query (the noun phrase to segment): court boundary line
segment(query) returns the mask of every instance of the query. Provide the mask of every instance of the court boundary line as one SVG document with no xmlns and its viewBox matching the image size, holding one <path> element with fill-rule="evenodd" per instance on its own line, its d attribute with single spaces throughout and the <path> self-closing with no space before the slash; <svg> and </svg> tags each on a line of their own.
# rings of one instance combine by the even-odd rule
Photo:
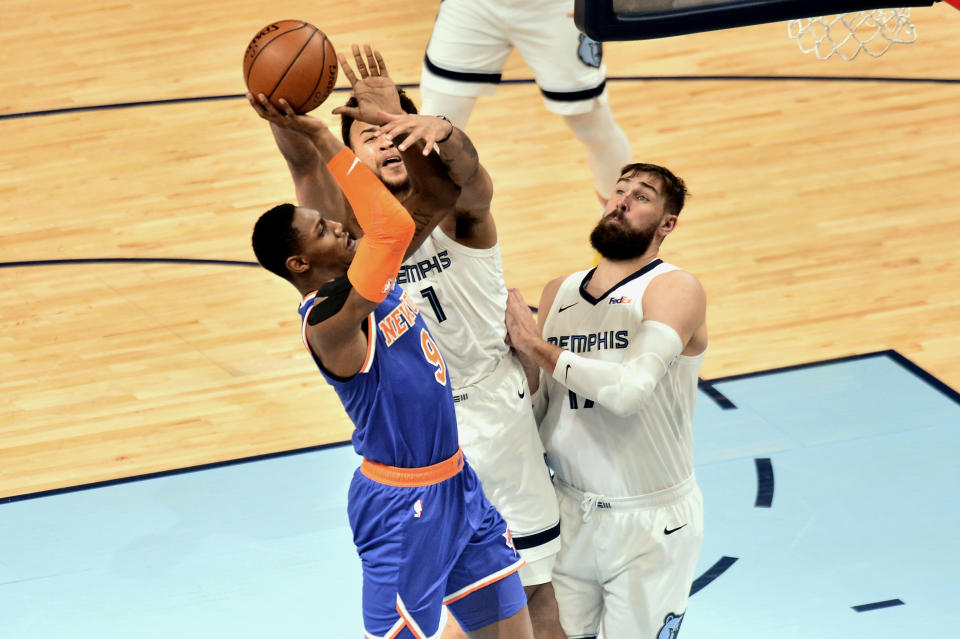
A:
<svg viewBox="0 0 960 639">
<path fill-rule="evenodd" d="M 105 258 L 69 258 L 45 260 L 31 260 L 4 262 L 0 262 L 0 268 L 9 268 L 65 265 L 88 264 L 137 263 L 158 263 L 243 266 L 260 267 L 259 263 L 251 261 L 191 258 L 139 257 L 109 257 Z"/>
<path fill-rule="evenodd" d="M 761 371 L 732 375 L 706 380 L 711 385 L 769 375 L 782 373 L 828 365 L 882 357 L 886 357 L 923 381 L 950 400 L 960 406 L 960 393 L 909 359 L 893 349 L 888 349 L 863 354 L 859 354 L 774 368 Z"/>
<path fill-rule="evenodd" d="M 960 78 L 936 78 L 926 77 L 916 78 L 889 76 L 827 76 L 805 75 L 683 75 L 661 76 L 623 76 L 607 77 L 606 82 L 677 82 L 722 81 L 771 82 L 783 81 L 792 82 L 802 81 L 813 82 L 842 82 L 863 83 L 868 82 L 922 84 L 960 84 Z M 0 122 L 5 120 L 106 110 L 237 99 L 244 99 L 246 94 L 223 94 L 210 96 L 199 96 L 152 100 L 145 100 L 61 108 L 0 114 Z M 505 85 L 535 84 L 535 78 L 518 78 L 516 79 L 501 79 L 498 84 Z M 419 89 L 420 83 L 396 83 L 397 87 L 405 89 Z M 352 87 L 336 87 L 332 92 L 348 92 Z"/>
<path fill-rule="evenodd" d="M 712 382 L 698 377 L 698 389 L 708 396 L 711 399 L 723 410 L 736 410 L 737 406 L 714 386 Z"/>
<path fill-rule="evenodd" d="M 312 452 L 330 448 L 343 447 L 352 444 L 351 439 L 301 448 L 215 462 L 205 464 L 117 478 L 84 484 L 63 487 L 30 493 L 0 497 L 0 505 L 121 484 L 235 465 Z M 707 380 L 710 384 L 784 373 L 802 369 L 886 356 L 960 406 L 960 394 L 928 372 L 893 349 L 886 350 L 781 367 Z"/>
<path fill-rule="evenodd" d="M 59 495 L 165 477 L 204 471 L 218 468 L 268 460 L 334 448 L 341 448 L 351 444 L 351 440 L 334 442 L 301 448 L 262 454 L 241 458 L 220 461 L 175 469 L 171 469 L 77 485 L 58 488 L 0 498 L 0 505 Z"/>
</svg>

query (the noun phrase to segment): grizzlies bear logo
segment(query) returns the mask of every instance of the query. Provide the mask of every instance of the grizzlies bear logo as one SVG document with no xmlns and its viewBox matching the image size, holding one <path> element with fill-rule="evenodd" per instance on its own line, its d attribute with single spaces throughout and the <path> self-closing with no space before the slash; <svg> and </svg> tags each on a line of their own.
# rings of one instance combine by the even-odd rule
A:
<svg viewBox="0 0 960 639">
<path fill-rule="evenodd" d="M 678 636 L 680 627 L 685 613 L 678 616 L 671 612 L 665 617 L 663 626 L 658 633 L 657 639 L 676 639 Z"/>
<path fill-rule="evenodd" d="M 578 55 L 581 61 L 585 64 L 592 67 L 599 68 L 602 61 L 602 44 L 581 33 L 579 37 Z"/>
</svg>

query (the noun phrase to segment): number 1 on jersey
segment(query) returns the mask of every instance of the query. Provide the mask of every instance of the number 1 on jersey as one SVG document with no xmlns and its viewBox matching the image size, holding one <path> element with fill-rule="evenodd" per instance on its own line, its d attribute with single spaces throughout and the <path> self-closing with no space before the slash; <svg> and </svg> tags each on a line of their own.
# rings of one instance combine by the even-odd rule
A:
<svg viewBox="0 0 960 639">
<path fill-rule="evenodd" d="M 446 385 L 447 380 L 445 363 L 440 352 L 429 333 L 425 329 L 421 329 L 421 346 L 427 361 L 438 368 L 434 375 L 436 381 L 442 385 Z"/>
<path fill-rule="evenodd" d="M 420 293 L 423 297 L 428 300 L 437 318 L 438 322 L 442 322 L 447 319 L 435 291 L 432 286 L 421 289 Z"/>
</svg>

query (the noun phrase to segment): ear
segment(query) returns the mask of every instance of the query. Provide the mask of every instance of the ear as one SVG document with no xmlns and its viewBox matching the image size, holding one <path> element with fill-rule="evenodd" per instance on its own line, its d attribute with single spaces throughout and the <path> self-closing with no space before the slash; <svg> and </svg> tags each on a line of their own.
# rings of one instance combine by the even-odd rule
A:
<svg viewBox="0 0 960 639">
<path fill-rule="evenodd" d="M 310 269 L 310 265 L 304 256 L 297 254 L 298 255 L 293 255 L 287 258 L 285 265 L 290 272 L 296 275 L 301 275 Z"/>
<path fill-rule="evenodd" d="M 671 233 L 676 228 L 678 221 L 678 216 L 675 214 L 665 214 L 661 219 L 660 224 L 658 229 L 658 233 L 661 237 L 665 237 Z"/>
</svg>

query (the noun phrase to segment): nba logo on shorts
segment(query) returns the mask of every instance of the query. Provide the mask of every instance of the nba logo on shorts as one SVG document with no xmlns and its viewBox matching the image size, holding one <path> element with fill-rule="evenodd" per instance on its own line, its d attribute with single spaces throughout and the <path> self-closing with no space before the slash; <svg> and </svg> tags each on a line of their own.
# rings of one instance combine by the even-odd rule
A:
<svg viewBox="0 0 960 639">
<path fill-rule="evenodd" d="M 508 528 L 502 536 L 505 538 L 506 546 L 510 548 L 514 551 L 515 556 L 517 556 L 517 552 L 513 542 L 511 532 Z"/>
<path fill-rule="evenodd" d="M 418 499 L 414 505 L 414 518 L 420 518 L 422 514 L 422 500 Z"/>
</svg>

